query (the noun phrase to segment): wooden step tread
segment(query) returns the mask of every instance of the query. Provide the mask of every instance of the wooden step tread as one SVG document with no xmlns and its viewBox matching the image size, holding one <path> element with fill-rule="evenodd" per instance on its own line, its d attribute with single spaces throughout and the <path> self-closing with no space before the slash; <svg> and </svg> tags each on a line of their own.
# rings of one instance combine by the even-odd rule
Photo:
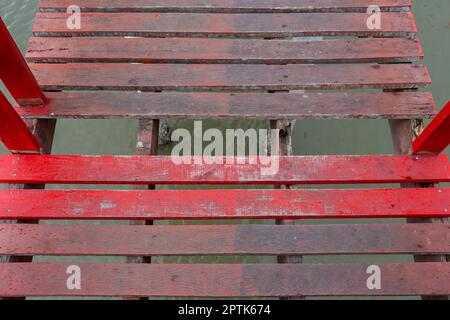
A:
<svg viewBox="0 0 450 320">
<path fill-rule="evenodd" d="M 104 256 L 159 256 L 230 255 L 291 255 L 295 254 L 308 255 L 371 254 L 450 254 L 450 224 L 392 224 L 306 225 L 284 226 L 262 225 L 180 226 L 123 226 L 101 225 L 58 225 L 0 224 L 0 255 L 38 255 L 61 256 L 81 255 Z"/>
<path fill-rule="evenodd" d="M 371 291 L 367 285 L 367 281 L 372 272 L 369 264 L 323 264 L 319 265 L 299 264 L 272 265 L 266 264 L 239 265 L 235 264 L 214 265 L 206 264 L 103 264 L 45 263 L 1 263 L 0 268 L 0 296 L 12 297 L 17 296 L 134 296 L 227 297 L 328 296 L 342 296 L 359 295 L 363 296 L 432 295 L 450 295 L 450 263 L 379 264 L 382 282 L 381 289 Z M 76 265 L 81 274 L 80 290 L 68 290 L 67 279 L 73 272 L 73 265 Z"/>
<path fill-rule="evenodd" d="M 153 119 L 160 118 L 194 119 L 205 118 L 242 118 L 265 119 L 317 119 L 321 118 L 334 119 L 360 118 L 373 119 L 407 119 L 430 118 L 438 113 L 431 93 L 427 92 L 369 93 L 307 93 L 303 94 L 295 93 L 188 93 L 112 92 L 91 92 L 45 92 L 48 100 L 45 106 L 36 106 L 16 107 L 16 111 L 24 118 L 33 119 L 82 118 L 88 119 L 115 118 Z"/>
<path fill-rule="evenodd" d="M 269 169 L 270 164 L 261 162 L 258 158 L 241 158 L 242 164 L 238 163 L 238 157 L 198 159 L 185 158 L 189 164 L 176 164 L 171 156 L 117 156 L 9 155 L 1 155 L 0 160 L 0 183 L 27 184 L 191 184 L 336 184 L 367 183 L 425 183 L 450 182 L 450 167 L 447 155 L 431 156 L 301 156 L 278 157 L 272 159 L 274 171 L 266 175 L 264 169 Z"/>
<path fill-rule="evenodd" d="M 372 5 L 378 5 L 382 11 L 408 11 L 411 6 L 411 0 L 298 0 L 262 0 L 254 1 L 236 0 L 232 1 L 226 0 L 216 0 L 212 2 L 205 0 L 191 0 L 187 1 L 173 0 L 134 0 L 130 1 L 118 0 L 78 0 L 77 4 L 83 12 L 194 12 L 217 13 L 244 13 L 295 12 L 366 12 L 368 7 Z M 66 12 L 67 8 L 73 4 L 73 0 L 41 0 L 39 6 L 41 12 Z"/>
<path fill-rule="evenodd" d="M 32 220 L 61 219 L 80 220 L 85 219 L 144 220 L 211 219 L 301 219 L 344 218 L 413 218 L 450 217 L 450 188 L 414 188 L 406 189 L 396 188 L 394 189 L 372 189 L 268 190 L 156 190 L 144 191 L 130 190 L 126 191 L 108 190 L 0 190 L 0 220 Z"/>
<path fill-rule="evenodd" d="M 317 63 L 384 62 L 415 62 L 424 57 L 417 40 L 392 38 L 376 39 L 299 41 L 281 40 L 205 39 L 182 39 L 136 38 L 56 38 L 34 37 L 29 40 L 27 55 L 27 60 L 31 62 L 111 62 L 134 63 L 226 63 L 253 64 L 257 63 L 272 64 Z"/>
<path fill-rule="evenodd" d="M 184 91 L 256 91 L 279 90 L 336 89 L 377 88 L 390 89 L 402 89 L 415 88 L 429 85 L 431 81 L 425 66 L 405 64 L 387 64 L 383 65 L 373 64 L 279 65 L 203 65 L 155 64 L 112 64 L 108 63 L 88 64 L 83 63 L 75 64 L 29 64 L 43 90 L 103 90 Z"/>
<path fill-rule="evenodd" d="M 67 29 L 68 13 L 37 13 L 32 33 L 36 36 L 115 36 L 166 37 L 234 37 L 257 38 L 279 38 L 303 36 L 366 36 L 415 38 L 417 32 L 413 14 L 409 12 L 385 12 L 383 16 L 383 22 L 380 29 L 369 29 L 366 22 L 370 16 L 366 13 L 284 13 L 274 14 L 219 14 L 197 13 L 83 13 L 81 29 Z"/>
</svg>

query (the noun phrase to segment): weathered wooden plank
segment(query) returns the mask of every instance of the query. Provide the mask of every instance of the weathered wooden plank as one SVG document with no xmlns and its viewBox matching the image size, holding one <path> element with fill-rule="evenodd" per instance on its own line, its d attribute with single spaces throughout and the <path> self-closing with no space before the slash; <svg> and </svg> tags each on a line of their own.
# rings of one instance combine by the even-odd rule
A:
<svg viewBox="0 0 450 320">
<path fill-rule="evenodd" d="M 413 144 L 413 153 L 417 154 L 422 153 L 429 153 L 438 154 L 445 150 L 450 143 L 450 100 L 440 113 L 438 114 L 427 127 L 424 132 L 419 135 Z"/>
<path fill-rule="evenodd" d="M 380 264 L 381 282 L 381 289 L 368 289 L 367 280 L 372 273 L 368 264 L 324 264 L 310 265 L 306 264 L 288 265 L 251 264 L 247 265 L 229 264 L 218 265 L 204 264 L 86 264 L 52 263 L 34 263 L 30 264 L 0 264 L 0 295 L 11 296 L 167 296 L 194 297 L 268 297 L 305 295 L 312 296 L 347 296 L 351 295 L 374 296 L 382 296 L 438 294 L 450 294 L 450 263 L 394 264 Z M 68 290 L 67 280 L 70 275 L 66 272 L 73 264 L 78 267 L 81 274 L 80 290 Z"/>
<path fill-rule="evenodd" d="M 135 0 L 131 1 L 115 0 L 78 0 L 77 4 L 80 8 L 82 12 L 192 12 L 215 13 L 241 13 L 300 12 L 366 12 L 368 7 L 372 5 L 378 5 L 382 11 L 409 11 L 411 4 L 411 0 L 275 0 L 268 0 L 250 1 L 236 0 L 232 1 L 226 0 L 213 1 L 201 0 L 192 0 L 188 1 L 174 0 Z M 73 4 L 73 0 L 41 0 L 39 7 L 41 12 L 66 12 L 67 8 Z"/>
<path fill-rule="evenodd" d="M 131 190 L 126 191 L 72 190 L 0 190 L 0 219 L 115 219 L 136 220 L 179 219 L 245 219 L 352 218 L 449 217 L 450 188 L 418 188 L 416 189 L 382 189 L 290 190 L 158 190 L 141 191 Z"/>
<path fill-rule="evenodd" d="M 245 37 L 268 38 L 306 36 L 360 36 L 403 37 L 414 38 L 416 34 L 416 28 L 413 14 L 409 12 L 388 12 L 383 14 L 383 22 L 380 29 L 368 29 L 367 22 L 369 15 L 365 13 L 321 13 L 313 14 L 307 13 L 253 14 L 208 14 L 186 13 L 83 13 L 81 28 L 77 29 L 71 29 L 67 28 L 68 13 L 37 13 L 32 33 L 36 36 L 118 36 L 167 37 Z"/>
<path fill-rule="evenodd" d="M 126 38 L 58 38 L 34 37 L 30 39 L 27 54 L 27 60 L 33 62 L 102 62 L 157 63 L 225 63 L 253 64 L 257 63 L 272 64 L 321 63 L 378 62 L 414 62 L 424 57 L 417 40 L 392 38 L 304 41 L 275 40 L 211 39 L 192 39 Z"/>
<path fill-rule="evenodd" d="M 198 65 L 162 64 L 126 64 L 118 63 L 88 64 L 29 64 L 43 89 L 48 90 L 133 90 L 156 91 L 170 90 L 193 91 L 249 91 L 323 89 L 387 88 L 415 88 L 429 85 L 431 81 L 425 66 L 405 64 L 348 64 L 292 65 L 220 65 L 204 64 Z"/>
<path fill-rule="evenodd" d="M 0 255 L 97 255 L 115 256 L 196 255 L 283 255 L 300 254 L 304 255 L 371 254 L 450 254 L 450 224 L 433 225 L 426 224 L 404 224 L 294 225 L 279 226 L 267 225 L 178 226 L 131 226 L 77 225 L 22 225 L 0 224 Z"/>
<path fill-rule="evenodd" d="M 26 124 L 1 91 L 0 92 L 0 140 L 6 147 L 9 150 L 16 153 L 40 153 L 40 146 L 38 141 L 31 131 L 29 129 Z"/>
<path fill-rule="evenodd" d="M 273 174 L 264 175 L 263 169 L 268 169 L 269 164 L 263 164 L 255 158 L 245 158 L 242 165 L 234 158 L 209 158 L 216 161 L 214 165 L 199 158 L 199 163 L 189 158 L 191 164 L 177 164 L 171 156 L 63 156 L 59 155 L 49 156 L 1 155 L 0 160 L 0 183 L 76 184 L 138 184 L 142 185 L 157 184 L 329 184 L 421 182 L 426 183 L 450 181 L 448 170 L 449 161 L 447 155 L 431 156 L 302 156 L 274 157 L 272 161 L 274 170 Z"/>
<path fill-rule="evenodd" d="M 317 94 L 279 93 L 275 94 L 259 93 L 152 93 L 122 92 L 47 92 L 48 101 L 45 106 L 37 107 L 16 108 L 17 112 L 24 118 L 41 118 L 45 119 L 68 118 L 124 118 L 153 119 L 157 117 L 186 119 L 213 118 L 304 119 L 329 118 L 335 119 L 354 118 L 377 119 L 381 118 L 396 119 L 404 119 L 429 118 L 437 113 L 435 104 L 431 92 L 379 93 L 323 93 Z"/>
</svg>

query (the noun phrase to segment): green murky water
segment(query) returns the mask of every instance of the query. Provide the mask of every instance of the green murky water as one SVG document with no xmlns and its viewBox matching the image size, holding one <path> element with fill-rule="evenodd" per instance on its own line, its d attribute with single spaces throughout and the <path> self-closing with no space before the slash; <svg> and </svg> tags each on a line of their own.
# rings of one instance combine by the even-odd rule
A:
<svg viewBox="0 0 450 320">
<path fill-rule="evenodd" d="M 296 155 L 309 154 L 380 154 L 393 152 L 387 122 L 382 120 L 303 120 L 297 121 L 294 133 L 294 151 Z M 133 120 L 62 120 L 58 122 L 53 150 L 54 154 L 133 154 L 136 142 L 137 123 Z M 413 0 L 420 38 L 426 55 L 424 62 L 428 67 L 434 82 L 431 88 L 439 108 L 450 98 L 450 25 L 450 0 Z M 31 28 L 38 0 L 0 0 L 0 13 L 23 52 L 31 33 Z M 304 262 L 382 262 L 411 261 L 411 256 L 361 256 L 355 257 L 342 256 L 338 257 L 307 257 Z M 273 261 L 273 258 L 248 257 L 242 258 L 218 257 L 174 258 L 155 258 L 159 262 L 258 262 Z M 265 127 L 266 123 L 255 121 L 234 120 L 230 121 L 214 121 L 206 121 L 208 126 L 223 128 Z M 192 126 L 192 121 L 169 122 L 172 129 L 179 127 L 188 128 Z M 83 261 L 123 261 L 119 258 L 93 258 L 83 258 Z M 53 259 L 37 258 L 42 260 L 74 261 L 74 257 Z M 169 153 L 169 147 L 161 147 L 160 154 Z M 5 151 L 0 145 L 0 153 Z"/>
</svg>

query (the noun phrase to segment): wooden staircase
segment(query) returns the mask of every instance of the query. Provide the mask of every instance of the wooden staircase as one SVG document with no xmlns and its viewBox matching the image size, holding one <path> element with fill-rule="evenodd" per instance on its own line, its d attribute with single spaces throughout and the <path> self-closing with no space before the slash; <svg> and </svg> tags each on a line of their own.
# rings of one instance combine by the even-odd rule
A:
<svg viewBox="0 0 450 320">
<path fill-rule="evenodd" d="M 0 156 L 0 182 L 11 186 L 0 193 L 0 254 L 0 297 L 12 298 L 52 296 L 149 297 L 263 297 L 297 299 L 312 296 L 417 296 L 446 300 L 450 294 L 450 224 L 450 189 L 437 184 L 450 181 L 450 166 L 447 156 L 440 153 L 450 144 L 450 103 L 437 115 L 432 93 L 416 90 L 431 83 L 426 67 L 419 63 L 423 57 L 409 0 L 341 0 L 217 1 L 79 0 L 81 29 L 67 28 L 69 0 L 41 0 L 25 62 L 0 19 L 0 77 L 17 103 L 13 105 L 0 94 L 0 138 L 12 154 Z M 157 156 L 159 119 L 181 119 L 238 118 L 267 120 L 280 134 L 279 169 L 274 175 L 261 175 L 261 164 L 175 164 L 169 156 Z M 396 155 L 292 156 L 293 119 L 389 119 Z M 103 119 L 108 118 L 134 118 L 139 120 L 136 156 L 116 156 L 50 155 L 56 121 L 63 118 Z M 186 264 L 150 263 L 153 256 L 215 256 L 277 256 L 276 264 Z M 415 263 L 373 263 L 317 264 L 301 263 L 304 255 L 364 255 L 368 254 L 414 254 Z M 37 255 L 46 256 L 104 256 L 125 256 L 128 263 L 32 262 Z M 152 225 L 155 220 L 195 220 L 263 219 L 266 224 Z M 165 184 L 262 186 L 266 188 L 239 188 L 219 190 L 154 190 Z M 132 225 L 42 224 L 38 220 L 130 220 Z M 379 5 L 382 22 L 380 30 L 367 27 L 369 5 Z M 101 190 L 59 189 L 44 190 L 50 184 L 98 185 Z M 407 218 L 409 222 L 355 223 L 352 218 Z M 343 219 L 340 224 L 297 224 L 301 219 Z M 378 267 L 382 285 L 371 287 L 367 280 Z M 106 190 L 108 185 L 134 185 L 136 190 Z M 436 117 L 424 132 L 419 132 L 424 118 Z M 298 189 L 302 185 L 328 185 L 327 189 Z M 343 185 L 368 185 L 363 188 L 339 188 Z M 294 37 L 326 37 L 301 41 Z M 80 278 L 68 285 L 74 275 Z"/>
</svg>

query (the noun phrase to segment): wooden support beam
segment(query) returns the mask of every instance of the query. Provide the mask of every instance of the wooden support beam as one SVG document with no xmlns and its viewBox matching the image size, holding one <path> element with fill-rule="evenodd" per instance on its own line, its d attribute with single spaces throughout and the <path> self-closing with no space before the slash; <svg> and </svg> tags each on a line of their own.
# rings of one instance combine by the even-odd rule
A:
<svg viewBox="0 0 450 320">
<path fill-rule="evenodd" d="M 40 153 L 40 146 L 38 141 L 11 104 L 0 90 L 0 140 L 3 142 L 7 149 L 14 153 Z"/>
<path fill-rule="evenodd" d="M 427 127 L 416 139 L 413 143 L 413 154 L 427 153 L 438 154 L 442 152 L 450 143 L 450 100 L 440 113 L 438 114 Z"/>
<path fill-rule="evenodd" d="M 292 141 L 292 135 L 295 121 L 285 120 L 275 120 L 270 122 L 270 127 L 273 131 L 273 129 L 279 130 L 279 156 L 293 156 Z M 277 257 L 277 262 L 281 264 L 295 264 L 302 263 L 302 256 L 298 255 L 283 255 Z M 280 219 L 282 220 L 276 220 L 277 225 L 297 225 L 297 220 Z M 283 297 L 279 299 L 286 300 L 300 300 L 305 298 L 301 296 L 296 296 L 294 297 Z M 292 187 L 289 185 L 278 185 L 274 187 L 277 189 L 289 189 Z"/>
<path fill-rule="evenodd" d="M 45 101 L 45 97 L 21 53 L 14 41 L 2 19 L 0 17 L 0 78 L 16 101 L 21 105 L 42 105 Z"/>
<path fill-rule="evenodd" d="M 139 119 L 139 125 L 136 144 L 136 155 L 142 156 L 149 155 L 157 155 L 158 149 L 159 121 L 160 120 L 155 120 Z M 151 263 L 151 256 L 127 256 L 127 263 Z M 153 225 L 153 220 L 131 220 L 129 225 Z M 147 185 L 146 189 L 151 190 L 155 190 L 155 185 Z M 125 300 L 136 299 L 133 297 L 124 297 Z M 142 186 L 136 186 L 135 189 L 142 189 Z M 149 298 L 141 297 L 140 300 L 146 300 Z"/>
<path fill-rule="evenodd" d="M 423 125 L 423 120 L 390 120 L 391 133 L 394 146 L 395 153 L 400 154 L 412 154 L 412 143 L 414 139 L 420 132 Z M 417 262 L 446 262 L 446 255 L 415 255 L 413 259 Z M 418 219 L 416 218 L 412 219 L 410 218 L 406 220 L 410 223 L 444 223 L 449 220 L 446 218 L 426 218 Z M 402 187 L 407 188 L 411 188 L 437 186 L 437 184 L 418 184 L 411 183 L 407 184 L 401 184 Z M 423 296 L 422 298 L 426 300 L 431 299 L 448 300 L 448 296 Z"/>
</svg>

